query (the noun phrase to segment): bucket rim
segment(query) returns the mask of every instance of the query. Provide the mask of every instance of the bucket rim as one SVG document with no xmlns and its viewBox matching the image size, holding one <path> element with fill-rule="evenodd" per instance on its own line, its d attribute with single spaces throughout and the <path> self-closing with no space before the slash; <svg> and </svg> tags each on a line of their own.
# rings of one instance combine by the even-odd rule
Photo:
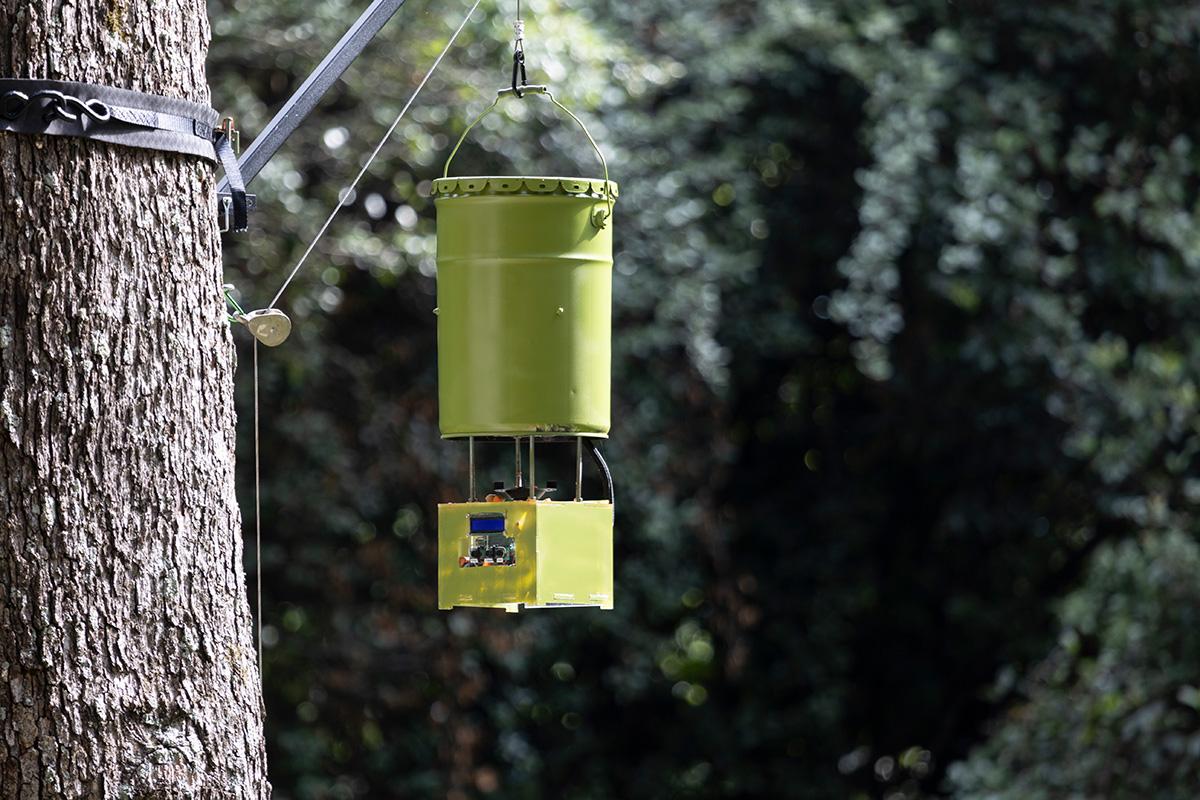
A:
<svg viewBox="0 0 1200 800">
<path fill-rule="evenodd" d="M 476 195 L 539 194 L 549 194 L 605 200 L 610 197 L 614 200 L 620 195 L 617 182 L 600 178 L 548 176 L 457 176 L 435 179 L 432 183 L 432 193 L 436 199 Z"/>
</svg>

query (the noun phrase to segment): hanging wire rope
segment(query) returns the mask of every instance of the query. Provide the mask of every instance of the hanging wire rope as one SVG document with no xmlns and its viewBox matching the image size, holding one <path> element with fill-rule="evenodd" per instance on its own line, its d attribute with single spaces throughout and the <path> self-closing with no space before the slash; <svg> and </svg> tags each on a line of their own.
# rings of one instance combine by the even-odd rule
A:
<svg viewBox="0 0 1200 800">
<path fill-rule="evenodd" d="M 262 601 L 261 512 L 260 481 L 260 426 L 258 360 L 258 339 L 253 341 L 253 381 L 254 385 L 253 398 L 254 410 L 253 414 L 255 505 L 255 554 L 256 576 L 256 607 L 257 623 L 256 627 L 258 662 L 258 669 L 260 681 L 260 694 L 264 687 L 262 629 L 263 624 Z"/>
<path fill-rule="evenodd" d="M 418 96 L 451 48 L 482 0 L 476 0 L 429 69 L 419 84 L 350 184 L 339 192 L 338 201 L 317 233 L 276 294 L 267 308 L 273 309 L 315 248 L 337 215 L 392 135 Z"/>
</svg>

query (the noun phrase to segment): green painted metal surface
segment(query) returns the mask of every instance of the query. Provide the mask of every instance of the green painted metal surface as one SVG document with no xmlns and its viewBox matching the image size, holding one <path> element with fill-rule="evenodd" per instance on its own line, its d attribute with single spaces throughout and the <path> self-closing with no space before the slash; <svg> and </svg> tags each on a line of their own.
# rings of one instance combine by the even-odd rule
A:
<svg viewBox="0 0 1200 800">
<path fill-rule="evenodd" d="M 440 609 L 465 606 L 503 608 L 513 613 L 523 607 L 566 606 L 596 606 L 611 610 L 613 601 L 613 506 L 605 501 L 518 501 L 495 503 L 487 502 L 440 504 L 438 510 L 438 604 Z M 473 541 L 470 524 L 471 516 L 504 516 L 504 537 L 511 537 L 516 562 L 510 565 L 463 566 L 463 560 L 470 558 Z"/>
<path fill-rule="evenodd" d="M 606 436 L 610 426 L 612 231 L 611 209 L 617 193 L 615 184 L 595 179 L 523 177 L 442 178 L 433 183 L 437 214 L 437 257 L 438 359 L 440 426 L 443 437 L 514 435 L 563 435 Z"/>
</svg>

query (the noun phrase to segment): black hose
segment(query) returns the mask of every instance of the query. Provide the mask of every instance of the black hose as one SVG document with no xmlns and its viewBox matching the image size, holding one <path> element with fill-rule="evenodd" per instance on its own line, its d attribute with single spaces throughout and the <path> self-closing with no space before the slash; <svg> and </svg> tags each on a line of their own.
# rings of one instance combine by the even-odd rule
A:
<svg viewBox="0 0 1200 800">
<path fill-rule="evenodd" d="M 587 440 L 590 454 L 598 467 L 604 476 L 607 495 L 607 498 L 610 504 L 615 504 L 613 481 L 610 471 L 594 439 L 588 438 Z"/>
</svg>

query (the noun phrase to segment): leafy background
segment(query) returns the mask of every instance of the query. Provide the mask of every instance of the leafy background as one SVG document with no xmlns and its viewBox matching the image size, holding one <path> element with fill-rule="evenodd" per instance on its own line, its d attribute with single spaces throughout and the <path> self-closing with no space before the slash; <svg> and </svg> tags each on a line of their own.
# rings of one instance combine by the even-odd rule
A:
<svg viewBox="0 0 1200 800">
<path fill-rule="evenodd" d="M 435 503 L 463 498 L 466 449 L 437 436 L 434 217 L 428 189 L 457 133 L 507 79 L 514 7 L 485 2 L 282 303 L 297 325 L 285 347 L 262 352 L 266 729 L 276 798 L 988 798 L 1194 798 L 1200 791 L 1200 551 L 1197 547 L 1200 201 L 1200 12 L 1193 3 L 1148 0 L 993 3 L 976 0 L 638 0 L 525 0 L 531 80 L 545 81 L 590 124 L 623 188 L 615 223 L 614 434 L 606 450 L 617 482 L 617 610 L 515 614 L 435 610 Z M 248 236 L 226 237 L 226 275 L 251 307 L 265 305 L 375 141 L 401 107 L 470 4 L 411 0 L 255 183 L 262 207 Z M 249 140 L 361 11 L 346 0 L 210 0 L 214 103 L 237 114 Z M 593 155 L 545 104 L 528 100 L 488 119 L 458 168 L 477 173 L 590 174 Z M 240 333 L 241 499 L 251 509 L 250 350 Z"/>
</svg>

